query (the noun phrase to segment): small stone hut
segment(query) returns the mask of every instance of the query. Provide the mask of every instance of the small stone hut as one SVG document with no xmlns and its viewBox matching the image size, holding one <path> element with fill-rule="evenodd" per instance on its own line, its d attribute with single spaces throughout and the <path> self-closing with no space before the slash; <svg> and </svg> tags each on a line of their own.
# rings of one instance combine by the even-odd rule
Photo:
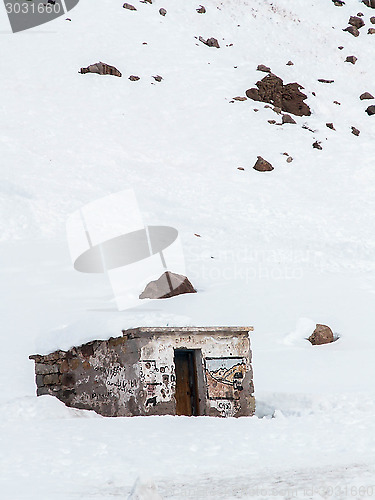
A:
<svg viewBox="0 0 375 500">
<path fill-rule="evenodd" d="M 237 417 L 254 415 L 255 405 L 249 333 L 253 327 L 140 327 L 123 331 L 123 336 L 106 340 L 96 340 L 66 351 L 59 350 L 47 355 L 31 355 L 30 359 L 35 361 L 37 395 L 53 395 L 70 407 L 92 410 L 105 416 L 172 415 Z"/>
</svg>

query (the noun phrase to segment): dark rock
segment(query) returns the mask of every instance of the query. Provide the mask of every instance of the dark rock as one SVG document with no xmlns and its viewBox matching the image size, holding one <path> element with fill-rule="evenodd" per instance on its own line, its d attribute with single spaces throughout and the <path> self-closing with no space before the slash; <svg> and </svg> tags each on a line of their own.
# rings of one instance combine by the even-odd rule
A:
<svg viewBox="0 0 375 500">
<path fill-rule="evenodd" d="M 201 14 L 206 13 L 206 10 L 204 6 L 200 5 L 200 7 L 196 9 L 197 12 Z"/>
<path fill-rule="evenodd" d="M 353 64 L 355 64 L 357 60 L 357 57 L 353 55 L 351 56 L 347 56 L 345 60 L 345 62 L 349 62 Z"/>
<path fill-rule="evenodd" d="M 167 10 L 165 8 L 161 8 L 159 11 L 159 14 L 163 16 L 165 16 L 167 14 Z"/>
<path fill-rule="evenodd" d="M 213 37 L 209 38 L 205 42 L 207 46 L 211 47 L 220 48 L 220 46 L 217 39 Z"/>
<path fill-rule="evenodd" d="M 348 24 L 355 27 L 359 29 L 365 25 L 365 24 L 364 20 L 360 17 L 356 16 L 351 16 L 349 19 Z"/>
<path fill-rule="evenodd" d="M 342 46 L 338 46 L 338 49 L 341 50 L 345 47 Z"/>
<path fill-rule="evenodd" d="M 361 94 L 359 98 L 361 99 L 359 100 L 367 100 L 374 99 L 374 96 L 368 92 L 364 92 L 366 93 Z"/>
<path fill-rule="evenodd" d="M 352 133 L 353 134 L 356 136 L 359 136 L 360 135 L 360 131 L 356 128 L 353 126 L 351 127 Z"/>
<path fill-rule="evenodd" d="M 315 329 L 308 339 L 312 345 L 320 345 L 333 342 L 335 341 L 332 330 L 328 326 L 320 324 L 317 324 Z"/>
<path fill-rule="evenodd" d="M 94 73 L 102 75 L 111 75 L 115 76 L 120 77 L 122 76 L 121 72 L 116 68 L 115 67 L 102 62 L 97 62 L 99 63 L 92 64 L 85 68 L 81 68 L 79 73 L 83 74 L 90 73 Z"/>
<path fill-rule="evenodd" d="M 187 277 L 168 271 L 163 273 L 158 280 L 152 281 L 146 286 L 144 291 L 140 294 L 139 298 L 144 299 L 148 298 L 153 299 L 161 299 L 168 298 L 182 294 L 189 293 L 196 293 L 196 291 Z"/>
<path fill-rule="evenodd" d="M 242 167 L 237 167 L 238 170 L 244 171 L 245 169 Z"/>
<path fill-rule="evenodd" d="M 366 110 L 366 113 L 370 116 L 375 114 L 375 105 L 373 105 L 369 106 Z"/>
<path fill-rule="evenodd" d="M 370 22 L 373 24 L 375 24 L 375 16 L 371 16 L 373 17 L 370 17 Z"/>
<path fill-rule="evenodd" d="M 318 82 L 323 83 L 328 83 L 326 84 L 334 83 L 334 80 L 320 79 L 318 79 Z"/>
<path fill-rule="evenodd" d="M 247 97 L 242 96 L 239 96 L 232 98 L 237 101 L 246 101 L 247 99 Z"/>
<path fill-rule="evenodd" d="M 55 385 L 59 383 L 59 375 L 57 374 L 47 374 L 49 375 L 45 375 L 43 379 L 43 385 Z"/>
<path fill-rule="evenodd" d="M 358 17 L 362 17 L 365 15 L 361 12 L 358 12 L 357 15 Z"/>
<path fill-rule="evenodd" d="M 135 75 L 131 75 L 130 77 L 129 75 L 129 80 L 133 81 L 137 81 L 141 78 Z"/>
<path fill-rule="evenodd" d="M 375 32 L 375 28 L 369 28 L 367 34 L 374 34 Z"/>
<path fill-rule="evenodd" d="M 326 126 L 329 128 L 333 130 L 336 130 L 334 127 L 333 123 L 326 123 Z"/>
<path fill-rule="evenodd" d="M 262 64 L 261 64 L 257 66 L 257 71 L 260 71 L 270 73 L 271 71 L 272 70 L 268 67 Z"/>
<path fill-rule="evenodd" d="M 335 100 L 335 101 L 332 102 L 337 105 L 341 105 L 341 103 Z"/>
<path fill-rule="evenodd" d="M 42 386 L 41 387 L 37 387 L 37 396 L 50 395 L 52 393 L 51 388 Z"/>
<path fill-rule="evenodd" d="M 290 66 L 295 64 L 293 62 L 289 60 L 286 64 L 286 65 Z"/>
<path fill-rule="evenodd" d="M 289 83 L 284 85 L 282 79 L 271 73 L 255 84 L 259 89 L 253 88 L 249 89 L 245 92 L 247 97 L 254 100 L 272 104 L 285 112 L 299 116 L 306 115 L 311 115 L 311 111 L 307 104 L 303 101 L 308 97 L 300 91 L 303 87 L 297 83 Z"/>
<path fill-rule="evenodd" d="M 312 146 L 312 147 L 316 149 L 321 150 L 323 149 L 320 142 L 316 141 L 315 141 Z"/>
<path fill-rule="evenodd" d="M 286 160 L 287 163 L 291 163 L 293 161 L 293 157 L 288 157 Z"/>
<path fill-rule="evenodd" d="M 359 35 L 359 29 L 354 26 L 350 26 L 342 30 L 345 31 L 346 31 L 353 35 L 353 36 L 358 37 Z"/>
<path fill-rule="evenodd" d="M 258 158 L 254 166 L 252 167 L 256 170 L 262 172 L 268 171 L 272 171 L 274 168 L 271 164 L 260 156 L 256 157 Z"/>
<path fill-rule="evenodd" d="M 136 11 L 137 10 L 133 5 L 126 3 L 124 3 L 123 6 L 123 8 L 130 10 Z"/>
<path fill-rule="evenodd" d="M 38 375 L 43 375 L 57 373 L 59 372 L 59 366 L 56 364 L 52 364 L 36 363 L 35 368 L 35 373 Z"/>
<path fill-rule="evenodd" d="M 374 8 L 375 10 L 375 0 L 362 0 L 362 4 L 363 2 L 367 7 L 372 8 Z"/>
<path fill-rule="evenodd" d="M 291 116 L 287 114 L 283 114 L 282 117 L 282 124 L 288 123 L 292 124 L 296 124 L 296 122 Z"/>
<path fill-rule="evenodd" d="M 159 75 L 157 75 L 152 77 L 156 80 L 154 81 L 160 82 L 164 79 Z"/>
<path fill-rule="evenodd" d="M 269 122 L 267 123 L 274 124 L 276 123 L 276 120 L 271 120 L 273 119 L 267 121 Z"/>
<path fill-rule="evenodd" d="M 342 0 L 332 0 L 332 2 L 333 2 L 335 6 L 341 6 L 345 5 L 345 2 Z"/>
</svg>

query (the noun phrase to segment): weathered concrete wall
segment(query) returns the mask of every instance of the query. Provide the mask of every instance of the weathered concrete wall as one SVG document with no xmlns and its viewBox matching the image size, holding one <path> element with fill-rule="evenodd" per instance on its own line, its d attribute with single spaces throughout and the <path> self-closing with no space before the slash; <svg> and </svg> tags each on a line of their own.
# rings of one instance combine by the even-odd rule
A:
<svg viewBox="0 0 375 500">
<path fill-rule="evenodd" d="M 91 409 L 105 416 L 161 415 L 176 413 L 174 349 L 190 349 L 199 351 L 197 371 L 198 379 L 199 414 L 217 416 L 238 416 L 253 415 L 255 408 L 253 391 L 250 345 L 248 333 L 250 329 L 166 328 L 138 328 L 124 331 L 123 336 L 105 341 L 96 341 L 65 351 L 57 351 L 46 356 L 35 355 L 29 357 L 35 360 L 37 395 L 52 394 L 68 405 L 76 408 Z"/>
</svg>

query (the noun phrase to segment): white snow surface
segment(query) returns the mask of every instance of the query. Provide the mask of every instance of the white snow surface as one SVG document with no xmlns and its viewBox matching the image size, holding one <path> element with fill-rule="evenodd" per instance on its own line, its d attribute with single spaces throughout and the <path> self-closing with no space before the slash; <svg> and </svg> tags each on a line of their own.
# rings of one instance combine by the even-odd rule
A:
<svg viewBox="0 0 375 500">
<path fill-rule="evenodd" d="M 375 35 L 366 34 L 375 11 L 356 0 L 337 8 L 330 0 L 205 0 L 206 14 L 197 14 L 198 3 L 154 0 L 152 4 L 132 0 L 138 11 L 125 10 L 121 0 L 81 0 L 68 16 L 19 34 L 11 34 L 4 9 L 0 8 L 1 77 L 0 166 L 0 304 L 2 360 L 0 366 L 0 492 L 5 500 L 137 499 L 370 498 L 375 496 L 375 306 L 375 117 L 364 112 L 373 101 L 361 101 L 358 96 L 366 91 L 375 95 Z M 69 409 L 50 396 L 35 398 L 34 367 L 27 355 L 67 348 L 94 339 L 116 336 L 129 326 L 250 325 L 257 410 L 254 418 L 229 419 L 174 417 L 103 418 L 92 412 Z M 176 227 L 182 239 L 188 276 L 199 293 L 148 303 L 136 309 L 117 312 L 106 276 L 76 273 L 70 260 L 65 231 L 67 217 L 88 202 L 124 189 L 134 189 L 146 223 Z M 295 118 L 297 125 L 271 125 L 267 121 L 281 117 L 261 102 L 233 100 L 266 75 L 255 69 L 263 63 L 286 82 L 301 83 L 313 115 Z M 330 345 L 312 346 L 306 340 L 316 323 L 329 324 L 339 339 Z M 99 61 L 118 67 L 123 78 L 77 73 L 80 68 Z M 366 24 L 357 38 L 341 30 L 360 11 Z M 273 172 L 261 173 L 252 169 L 259 154 L 275 165 Z M 220 49 L 207 47 L 196 39 L 200 36 L 218 38 Z M 344 62 L 347 55 L 359 57 L 355 65 Z M 351 134 L 351 125 L 361 130 L 359 138 Z M 311 148 L 315 140 L 321 141 L 322 151 Z M 131 74 L 141 76 L 138 82 L 127 80 Z M 165 18 L 158 14 L 161 7 L 168 9 Z M 320 78 L 335 80 L 330 84 L 319 83 Z M 294 158 L 288 164 L 284 151 Z M 325 127 L 332 121 L 336 130 Z"/>
</svg>

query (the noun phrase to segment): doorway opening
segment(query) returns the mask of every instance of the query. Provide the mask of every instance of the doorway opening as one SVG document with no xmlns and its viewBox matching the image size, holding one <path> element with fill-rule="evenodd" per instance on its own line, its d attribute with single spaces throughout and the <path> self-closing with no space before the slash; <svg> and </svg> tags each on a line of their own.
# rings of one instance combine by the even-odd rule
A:
<svg viewBox="0 0 375 500">
<path fill-rule="evenodd" d="M 197 371 L 198 361 L 201 354 L 201 350 L 175 349 L 174 353 L 174 357 L 176 380 L 176 388 L 175 392 L 176 404 L 176 415 L 196 416 L 200 415 L 200 401 L 198 391 L 198 375 Z"/>
</svg>

